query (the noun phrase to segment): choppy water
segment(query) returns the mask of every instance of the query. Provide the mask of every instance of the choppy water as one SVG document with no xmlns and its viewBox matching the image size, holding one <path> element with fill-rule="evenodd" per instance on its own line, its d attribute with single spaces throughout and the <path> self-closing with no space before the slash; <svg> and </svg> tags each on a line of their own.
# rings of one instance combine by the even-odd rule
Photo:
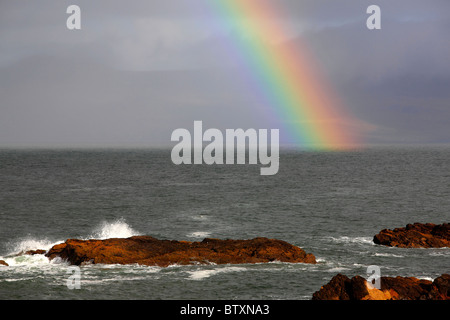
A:
<svg viewBox="0 0 450 320">
<path fill-rule="evenodd" d="M 0 266 L 0 299 L 308 299 L 337 273 L 365 276 L 368 265 L 379 265 L 382 276 L 413 276 L 430 280 L 450 270 L 450 249 L 406 249 L 382 247 L 372 244 L 372 237 L 384 228 L 402 227 L 413 222 L 450 222 L 450 147 L 436 147 L 377 147 L 347 152 L 313 152 L 283 151 L 280 156 L 280 170 L 276 176 L 260 176 L 259 165 L 208 165 L 174 166 L 170 159 L 170 150 L 18 150 L 6 149 L 0 151 L 0 260 L 5 260 L 10 266 Z M 243 239 L 261 236 L 285 240 L 315 255 L 319 262 L 315 265 L 280 263 L 229 265 L 203 265 L 159 267 L 107 265 L 81 266 L 81 288 L 72 290 L 67 287 L 68 265 L 62 262 L 49 263 L 43 255 L 13 255 L 28 249 L 46 249 L 69 238 L 97 238 L 126 237 L 139 234 L 153 236 L 160 239 L 201 240 L 205 237 Z"/>
</svg>

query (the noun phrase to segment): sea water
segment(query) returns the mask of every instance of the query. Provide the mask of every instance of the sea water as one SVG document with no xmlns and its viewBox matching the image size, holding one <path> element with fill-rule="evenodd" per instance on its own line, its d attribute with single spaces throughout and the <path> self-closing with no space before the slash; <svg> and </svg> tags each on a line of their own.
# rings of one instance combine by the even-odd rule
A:
<svg viewBox="0 0 450 320">
<path fill-rule="evenodd" d="M 400 227 L 416 222 L 450 223 L 450 146 L 431 146 L 421 147 L 391 146 L 387 147 L 373 147 L 341 152 L 280 150 L 279 172 L 272 176 L 260 176 L 258 166 L 244 165 L 173 165 L 168 149 L 0 149 L 0 258 L 10 265 L 0 267 L 0 299 L 292 299 L 307 300 L 336 274 L 368 276 L 367 266 L 378 265 L 382 276 L 411 276 L 431 280 L 444 273 L 450 273 L 450 248 L 432 249 L 393 248 L 375 245 L 371 239 L 382 229 Z M 229 265 L 175 265 L 164 268 L 138 265 L 88 265 L 80 267 L 80 289 L 71 289 L 67 286 L 69 265 L 58 259 L 51 262 L 43 255 L 23 255 L 29 249 L 47 249 L 70 238 L 88 239 L 125 238 L 134 235 L 148 235 L 161 239 L 200 241 L 206 237 L 225 239 L 248 239 L 256 237 L 266 237 L 284 240 L 316 256 L 317 264 L 268 263 Z"/>
</svg>

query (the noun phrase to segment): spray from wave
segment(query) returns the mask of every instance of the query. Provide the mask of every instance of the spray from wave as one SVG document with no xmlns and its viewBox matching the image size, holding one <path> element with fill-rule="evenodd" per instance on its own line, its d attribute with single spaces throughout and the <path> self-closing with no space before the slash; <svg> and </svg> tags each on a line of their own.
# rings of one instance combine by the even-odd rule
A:
<svg viewBox="0 0 450 320">
<path fill-rule="evenodd" d="M 11 242 L 8 246 L 8 253 L 4 256 L 0 256 L 0 260 L 3 260 L 9 266 L 26 266 L 45 265 L 49 265 L 49 260 L 42 254 L 27 254 L 27 251 L 34 250 L 42 250 L 47 251 L 54 245 L 61 242 L 53 242 L 49 240 L 45 239 L 34 239 L 30 237 L 30 238 L 21 239 L 15 242 Z"/>
<path fill-rule="evenodd" d="M 112 222 L 103 222 L 100 226 L 95 229 L 93 234 L 85 239 L 97 239 L 120 238 L 126 238 L 138 235 L 140 235 L 139 233 L 129 226 L 123 218 L 117 220 Z"/>
<path fill-rule="evenodd" d="M 47 251 L 57 244 L 63 243 L 66 239 L 57 241 L 53 241 L 46 239 L 39 239 L 28 237 L 29 238 L 20 239 L 14 242 L 11 242 L 8 246 L 7 254 L 4 257 L 0 255 L 0 260 L 5 260 L 10 265 L 18 265 L 34 263 L 48 260 L 42 254 L 29 255 L 25 253 L 30 250 L 38 250 L 38 249 Z M 96 228 L 94 230 L 92 234 L 85 237 L 79 237 L 86 240 L 91 239 L 125 238 L 137 235 L 140 235 L 124 221 L 122 218 L 111 222 L 103 222 Z"/>
<path fill-rule="evenodd" d="M 26 239 L 22 239 L 17 242 L 11 244 L 10 247 L 9 251 L 11 255 L 18 254 L 26 252 L 30 250 L 35 250 L 39 249 L 46 250 L 50 249 L 54 244 L 57 244 L 49 240 L 43 239 L 24 238 Z"/>
</svg>

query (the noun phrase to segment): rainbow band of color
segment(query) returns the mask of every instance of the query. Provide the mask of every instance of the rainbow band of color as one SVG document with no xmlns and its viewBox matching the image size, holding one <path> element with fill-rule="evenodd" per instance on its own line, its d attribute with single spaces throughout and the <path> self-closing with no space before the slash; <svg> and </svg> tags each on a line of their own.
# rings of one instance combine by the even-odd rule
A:
<svg viewBox="0 0 450 320">
<path fill-rule="evenodd" d="M 241 36 L 235 37 L 235 43 L 254 73 L 259 79 L 261 90 L 267 97 L 276 113 L 280 117 L 293 138 L 294 143 L 304 148 L 321 149 L 340 149 L 358 145 L 356 141 L 343 127 L 345 123 L 349 123 L 350 116 L 339 107 L 339 101 L 330 88 L 320 77 L 314 64 L 314 59 L 308 55 L 306 46 L 280 45 L 273 45 L 269 43 L 269 39 L 282 39 L 286 34 L 277 20 L 276 8 L 268 5 L 268 1 L 236 0 L 213 0 L 215 7 Z"/>
</svg>

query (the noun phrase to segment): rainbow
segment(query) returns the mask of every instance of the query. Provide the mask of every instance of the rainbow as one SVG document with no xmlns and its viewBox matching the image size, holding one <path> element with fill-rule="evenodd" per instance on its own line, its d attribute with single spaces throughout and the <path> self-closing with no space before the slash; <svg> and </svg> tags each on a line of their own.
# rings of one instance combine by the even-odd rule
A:
<svg viewBox="0 0 450 320">
<path fill-rule="evenodd" d="M 303 148 L 322 149 L 340 149 L 356 146 L 360 144 L 349 129 L 355 121 L 349 113 L 345 111 L 337 96 L 332 89 L 321 76 L 313 57 L 308 52 L 307 47 L 303 44 L 273 45 L 273 39 L 285 39 L 287 34 L 278 20 L 276 1 L 228 0 L 212 0 L 215 12 L 219 12 L 223 21 L 234 30 L 233 42 L 258 80 L 260 91 L 265 94 L 274 112 L 278 116 L 288 132 L 293 143 Z"/>
</svg>

